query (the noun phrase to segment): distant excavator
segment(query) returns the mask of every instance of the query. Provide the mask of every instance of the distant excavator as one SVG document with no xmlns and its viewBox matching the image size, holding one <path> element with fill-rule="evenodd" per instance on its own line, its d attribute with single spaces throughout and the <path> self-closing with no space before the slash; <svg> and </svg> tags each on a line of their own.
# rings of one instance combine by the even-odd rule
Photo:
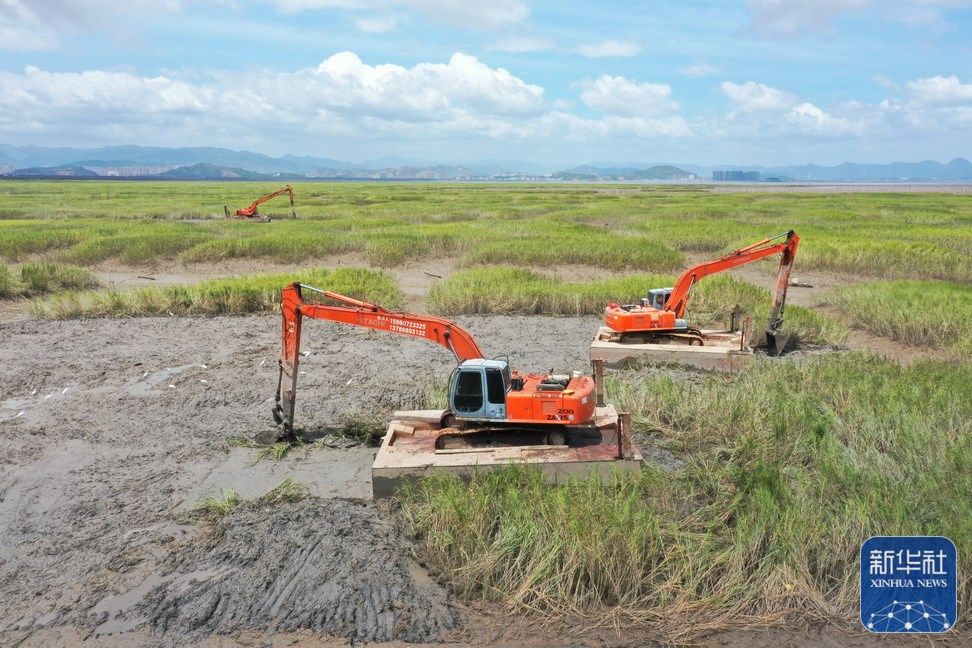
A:
<svg viewBox="0 0 972 648">
<path fill-rule="evenodd" d="M 685 271 L 677 280 L 674 287 L 653 289 L 637 304 L 621 305 L 613 302 L 604 309 L 604 323 L 611 330 L 611 342 L 649 343 L 658 342 L 704 345 L 702 332 L 689 325 L 684 318 L 691 287 L 706 276 L 721 272 L 777 254 L 782 254 L 766 335 L 767 350 L 774 355 L 778 353 L 777 336 L 781 327 L 790 273 L 800 238 L 791 230 L 739 249 L 721 258 L 699 264 Z"/>
<path fill-rule="evenodd" d="M 295 202 L 295 196 L 292 187 L 288 184 L 283 188 L 261 197 L 248 206 L 243 208 L 238 209 L 232 214 L 230 214 L 228 207 L 224 205 L 224 213 L 226 218 L 230 218 L 250 220 L 258 220 L 262 222 L 268 222 L 271 220 L 269 216 L 261 216 L 258 212 L 258 207 L 262 204 L 280 195 L 289 194 L 291 210 L 291 216 L 296 219 Z"/>
</svg>

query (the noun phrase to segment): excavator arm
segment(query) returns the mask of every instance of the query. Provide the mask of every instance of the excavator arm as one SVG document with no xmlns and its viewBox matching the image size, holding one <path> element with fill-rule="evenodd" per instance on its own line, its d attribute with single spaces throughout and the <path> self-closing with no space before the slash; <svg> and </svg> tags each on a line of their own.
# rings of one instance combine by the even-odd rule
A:
<svg viewBox="0 0 972 648">
<path fill-rule="evenodd" d="M 781 286 L 778 279 L 776 295 L 785 300 L 786 287 L 788 283 L 789 271 L 794 259 L 799 240 L 794 230 L 763 240 L 735 251 L 721 258 L 699 264 L 685 271 L 678 279 L 671 293 L 664 304 L 665 309 L 674 312 L 676 318 L 683 318 L 689 299 L 689 292 L 692 286 L 705 277 L 762 259 L 782 252 L 780 275 L 781 280 L 785 272 L 787 283 L 782 285 L 782 295 L 780 295 Z M 779 243 L 772 242 L 785 237 L 784 241 Z"/>
<path fill-rule="evenodd" d="M 274 192 L 259 198 L 250 205 L 244 208 L 238 209 L 235 213 L 236 216 L 251 217 L 257 214 L 258 206 L 278 196 L 285 194 L 289 195 L 291 208 L 295 205 L 294 192 L 291 186 L 287 186 Z"/>
<path fill-rule="evenodd" d="M 282 424 L 287 435 L 292 434 L 300 351 L 301 324 L 303 317 L 326 320 L 427 339 L 452 351 L 458 363 L 471 359 L 483 358 L 483 354 L 471 334 L 453 322 L 432 316 L 393 312 L 379 306 L 331 292 L 293 282 L 282 290 L 282 343 L 274 417 L 278 424 Z M 304 302 L 301 289 L 311 290 L 329 299 L 345 304 L 341 306 Z"/>
</svg>

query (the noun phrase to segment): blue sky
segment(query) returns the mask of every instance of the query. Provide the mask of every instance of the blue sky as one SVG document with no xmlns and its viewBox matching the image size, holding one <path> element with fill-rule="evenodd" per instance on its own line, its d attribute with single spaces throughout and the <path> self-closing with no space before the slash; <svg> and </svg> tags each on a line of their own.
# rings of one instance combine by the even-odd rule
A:
<svg viewBox="0 0 972 648">
<path fill-rule="evenodd" d="M 951 158 L 972 155 L 972 0 L 770 0 L 657 2 L 653 3 L 409 0 L 0 0 L 0 141 L 13 144 L 92 146 L 134 143 L 167 146 L 211 145 L 250 149 L 273 155 L 292 153 L 356 161 L 390 155 L 425 161 L 524 160 L 552 167 L 591 162 L 657 162 L 758 164 L 866 162 Z"/>
</svg>

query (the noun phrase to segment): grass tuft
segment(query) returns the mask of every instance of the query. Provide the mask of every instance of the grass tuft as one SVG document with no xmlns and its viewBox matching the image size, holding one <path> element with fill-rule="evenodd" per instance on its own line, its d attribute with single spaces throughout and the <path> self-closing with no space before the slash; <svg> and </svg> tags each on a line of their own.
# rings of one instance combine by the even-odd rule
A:
<svg viewBox="0 0 972 648">
<path fill-rule="evenodd" d="M 374 447 L 379 445 L 387 429 L 387 421 L 380 416 L 375 414 L 358 413 L 349 417 L 340 428 L 338 434 L 359 444 Z"/>
<path fill-rule="evenodd" d="M 64 294 L 41 300 L 33 300 L 28 307 L 35 316 L 50 319 L 64 319 L 82 317 L 118 317 L 131 316 L 240 314 L 272 310 L 279 306 L 280 291 L 288 282 L 299 281 L 338 292 L 357 298 L 376 302 L 391 308 L 399 306 L 403 294 L 389 275 L 369 269 L 343 268 L 334 270 L 312 270 L 287 274 L 259 275 L 229 279 L 207 280 L 191 286 L 173 286 L 161 288 L 147 288 L 122 292 L 111 290 Z"/>
<path fill-rule="evenodd" d="M 293 443 L 286 441 L 281 441 L 268 446 L 263 447 L 253 460 L 253 465 L 264 459 L 271 458 L 278 461 L 284 459 L 289 452 L 296 446 L 303 445 L 300 441 Z"/>
<path fill-rule="evenodd" d="M 13 274 L 6 265 L 0 265 L 0 298 L 8 298 L 20 294 L 20 287 L 16 281 Z"/>
<path fill-rule="evenodd" d="M 262 497 L 260 501 L 266 504 L 274 504 L 298 501 L 307 496 L 307 487 L 288 477 L 275 486 Z"/>
<path fill-rule="evenodd" d="M 243 502 L 242 498 L 234 489 L 223 489 L 221 496 L 210 496 L 201 498 L 191 512 L 197 515 L 204 517 L 218 518 L 226 515 Z"/>
<path fill-rule="evenodd" d="M 90 271 L 76 266 L 48 261 L 44 262 L 26 263 L 21 266 L 21 281 L 25 295 L 38 295 L 70 289 L 85 289 L 97 287 L 100 283 Z"/>
</svg>

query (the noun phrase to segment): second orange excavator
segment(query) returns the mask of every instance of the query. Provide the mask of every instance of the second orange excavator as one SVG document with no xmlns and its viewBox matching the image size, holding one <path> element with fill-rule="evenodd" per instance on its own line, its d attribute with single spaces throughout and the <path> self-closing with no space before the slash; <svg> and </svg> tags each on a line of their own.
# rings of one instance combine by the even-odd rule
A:
<svg viewBox="0 0 972 648">
<path fill-rule="evenodd" d="M 447 411 L 442 416 L 442 427 L 502 427 L 543 433 L 548 445 L 568 445 L 574 436 L 589 438 L 597 430 L 594 426 L 596 402 L 594 379 L 577 371 L 560 374 L 511 372 L 506 356 L 486 359 L 472 335 L 457 324 L 438 317 L 390 311 L 380 306 L 294 282 L 284 288 L 282 294 L 282 343 L 274 418 L 288 436 L 293 435 L 302 318 L 309 317 L 426 339 L 449 349 L 455 356 L 458 364 L 450 379 Z M 303 299 L 303 290 L 338 304 L 308 303 Z"/>
<path fill-rule="evenodd" d="M 770 318 L 766 331 L 767 350 L 773 355 L 779 352 L 777 336 L 783 321 L 783 314 L 790 273 L 800 238 L 791 230 L 739 249 L 721 258 L 699 264 L 685 271 L 678 279 L 673 287 L 652 289 L 638 304 L 621 305 L 613 302 L 604 309 L 604 322 L 612 332 L 611 341 L 643 343 L 662 342 L 677 342 L 702 345 L 704 341 L 701 331 L 689 325 L 684 318 L 692 286 L 704 277 L 778 254 L 782 255 L 772 303 Z"/>
<path fill-rule="evenodd" d="M 258 211 L 258 207 L 262 204 L 274 198 L 285 194 L 289 195 L 291 210 L 291 216 L 296 218 L 295 205 L 295 198 L 293 189 L 290 184 L 285 187 L 259 198 L 246 207 L 238 209 L 231 215 L 228 208 L 224 204 L 224 213 L 227 218 L 233 218 L 253 220 L 261 220 L 265 222 L 270 222 L 270 217 L 261 217 Z"/>
</svg>

